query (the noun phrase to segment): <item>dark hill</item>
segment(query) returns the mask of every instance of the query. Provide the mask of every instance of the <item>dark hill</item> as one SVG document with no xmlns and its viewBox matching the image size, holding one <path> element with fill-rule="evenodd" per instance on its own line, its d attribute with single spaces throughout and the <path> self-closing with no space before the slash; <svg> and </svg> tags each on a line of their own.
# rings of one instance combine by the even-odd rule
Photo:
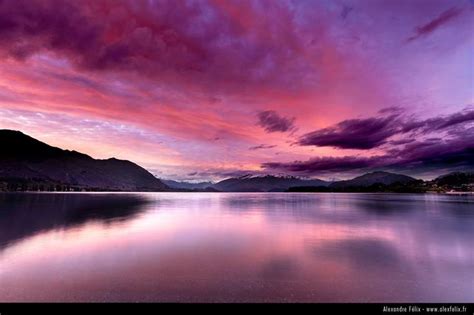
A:
<svg viewBox="0 0 474 315">
<path fill-rule="evenodd" d="M 474 184 L 474 173 L 466 172 L 454 172 L 439 177 L 434 180 L 434 184 L 435 183 L 440 186 L 446 186 L 444 185 L 453 186 L 460 186 L 465 185 Z"/>
<path fill-rule="evenodd" d="M 325 181 L 317 179 L 305 179 L 289 176 L 273 176 L 269 175 L 263 176 L 252 176 L 249 175 L 236 178 L 231 178 L 221 181 L 214 185 L 212 187 L 220 191 L 231 192 L 267 192 L 271 191 L 275 192 L 280 191 L 285 191 L 291 187 L 298 186 L 302 187 L 309 186 L 327 186 L 329 183 Z"/>
<path fill-rule="evenodd" d="M 3 148 L 0 154 L 0 181 L 3 189 L 10 190 L 40 189 L 46 187 L 57 187 L 92 190 L 141 191 L 167 191 L 168 187 L 146 170 L 134 163 L 126 160 L 120 160 L 113 158 L 105 160 L 98 160 L 79 152 L 64 150 L 53 147 L 17 131 L 7 130 L 0 130 L 0 144 Z"/>
<path fill-rule="evenodd" d="M 198 190 L 204 190 L 212 186 L 214 184 L 211 182 L 200 182 L 196 183 L 180 181 L 170 180 L 162 180 L 162 182 L 171 188 L 176 189 Z"/>
<path fill-rule="evenodd" d="M 356 177 L 350 180 L 346 180 L 340 181 L 335 182 L 330 185 L 331 188 L 359 187 L 367 187 L 376 184 L 390 185 L 396 183 L 405 184 L 416 180 L 417 179 L 404 175 L 391 173 L 387 172 L 383 172 L 379 171 L 365 174 L 361 176 Z"/>
</svg>

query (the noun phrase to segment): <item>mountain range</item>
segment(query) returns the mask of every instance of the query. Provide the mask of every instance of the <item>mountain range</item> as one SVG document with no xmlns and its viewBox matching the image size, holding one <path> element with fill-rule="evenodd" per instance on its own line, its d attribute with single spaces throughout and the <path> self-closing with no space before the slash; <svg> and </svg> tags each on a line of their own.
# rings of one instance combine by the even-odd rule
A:
<svg viewBox="0 0 474 315">
<path fill-rule="evenodd" d="M 404 175 L 380 171 L 369 173 L 356 177 L 350 180 L 343 180 L 331 183 L 329 186 L 333 188 L 354 187 L 367 187 L 376 184 L 390 185 L 398 182 L 404 184 L 411 182 L 416 181 L 416 179 L 412 177 Z"/>
<path fill-rule="evenodd" d="M 471 190 L 474 183 L 474 174 L 457 172 L 438 177 L 432 181 L 425 182 L 409 176 L 380 171 L 369 173 L 347 180 L 330 182 L 319 179 L 308 179 L 291 176 L 255 175 L 248 175 L 226 179 L 216 183 L 208 182 L 193 183 L 170 180 L 160 180 L 145 169 L 130 161 L 113 158 L 101 160 L 93 158 L 85 154 L 74 151 L 65 150 L 46 144 L 18 131 L 8 130 L 0 130 L 0 144 L 4 148 L 0 153 L 0 191 L 24 191 L 28 190 L 65 191 L 77 190 L 94 191 L 183 191 L 232 192 L 272 192 L 295 191 L 383 191 L 406 192 L 446 191 L 450 189 Z"/>
<path fill-rule="evenodd" d="M 455 172 L 440 176 L 433 181 L 437 186 L 457 186 L 470 185 L 474 184 L 474 171 L 473 173 L 467 172 Z"/>
<path fill-rule="evenodd" d="M 181 181 L 169 180 L 162 180 L 162 182 L 172 189 L 194 190 L 204 190 L 214 185 L 213 183 L 208 181 L 206 182 L 196 182 L 198 183 Z"/>
<path fill-rule="evenodd" d="M 10 190 L 25 190 L 29 189 L 40 190 L 72 190 L 100 190 L 123 191 L 161 191 L 168 190 L 167 186 L 145 169 L 130 161 L 112 158 L 104 160 L 99 160 L 75 151 L 64 150 L 50 146 L 18 131 L 6 130 L 0 130 L 0 144 L 4 148 L 0 153 L 0 181 L 5 185 L 10 185 Z"/>
<path fill-rule="evenodd" d="M 226 179 L 215 184 L 212 187 L 220 191 L 229 192 L 272 192 L 285 191 L 291 187 L 296 186 L 300 186 L 304 187 L 309 186 L 328 186 L 330 183 L 319 179 L 303 179 L 291 176 L 274 176 L 270 175 L 260 176 L 246 175 L 239 177 Z"/>
</svg>

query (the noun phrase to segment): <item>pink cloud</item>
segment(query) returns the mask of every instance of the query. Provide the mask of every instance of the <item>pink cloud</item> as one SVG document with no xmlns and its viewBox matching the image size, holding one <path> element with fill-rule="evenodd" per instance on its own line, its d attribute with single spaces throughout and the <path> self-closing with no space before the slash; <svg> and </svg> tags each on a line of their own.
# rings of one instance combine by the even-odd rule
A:
<svg viewBox="0 0 474 315">
<path fill-rule="evenodd" d="M 67 146 L 99 154 L 98 146 L 106 146 L 113 152 L 122 152 L 123 158 L 138 159 L 151 167 L 169 169 L 178 164 L 187 172 L 205 170 L 258 170 L 261 163 L 311 159 L 317 157 L 341 157 L 348 153 L 336 148 L 292 145 L 303 135 L 334 126 L 340 121 L 351 120 L 363 121 L 383 108 L 395 106 L 420 116 L 419 122 L 438 113 L 450 114 L 461 111 L 463 105 L 473 101 L 469 90 L 469 75 L 465 66 L 471 42 L 468 30 L 470 13 L 461 5 L 464 14 L 442 18 L 439 14 L 451 8 L 445 1 L 420 2 L 397 5 L 393 2 L 367 3 L 358 1 L 345 3 L 316 1 L 181 1 L 113 1 L 5 0 L 0 3 L 0 108 L 15 113 L 43 114 L 46 120 L 36 119 L 35 125 L 2 117 L 2 127 L 13 126 L 55 139 L 62 133 L 47 127 L 53 122 L 67 131 L 70 126 L 89 128 L 86 120 L 126 126 L 124 130 L 139 130 L 144 134 L 152 134 L 161 139 L 155 150 L 153 137 L 136 137 L 136 133 L 121 132 L 112 138 L 105 129 L 98 131 L 94 143 L 82 140 L 79 133 L 61 141 Z M 419 26 L 423 32 L 434 31 L 448 19 L 452 28 L 437 34 L 444 40 L 430 46 L 418 41 L 412 45 L 400 45 Z M 259 125 L 257 114 L 271 109 L 277 116 Z M 123 146 L 145 148 L 150 154 L 119 149 Z M 277 145 L 279 152 L 277 156 L 273 150 L 248 150 L 263 145 L 269 148 Z M 444 66 L 432 67 L 438 60 L 445 60 Z M 436 21 L 424 26 L 420 21 Z"/>
</svg>

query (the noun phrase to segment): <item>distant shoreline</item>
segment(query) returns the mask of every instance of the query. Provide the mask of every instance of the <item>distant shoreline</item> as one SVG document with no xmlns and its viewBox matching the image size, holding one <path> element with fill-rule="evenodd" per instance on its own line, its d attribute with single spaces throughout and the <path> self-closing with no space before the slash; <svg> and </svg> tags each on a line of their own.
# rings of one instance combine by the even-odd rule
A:
<svg viewBox="0 0 474 315">
<path fill-rule="evenodd" d="M 452 172 L 438 177 L 432 180 L 424 180 L 405 175 L 379 170 L 375 170 L 350 179 L 329 181 L 316 178 L 304 178 L 292 175 L 250 174 L 224 179 L 214 183 L 209 179 L 202 182 L 189 182 L 158 178 L 144 168 L 130 161 L 113 158 L 105 159 L 95 159 L 88 155 L 51 146 L 16 130 L 0 130 L 0 140 L 8 150 L 4 150 L 0 155 L 0 192 L 167 192 L 270 192 L 341 193 L 432 193 L 463 194 L 474 191 L 474 172 Z"/>
<path fill-rule="evenodd" d="M 223 194 L 233 194 L 237 193 L 242 194 L 381 194 L 390 194 L 405 195 L 409 194 L 426 195 L 450 195 L 457 196 L 474 195 L 474 192 L 382 192 L 356 191 L 320 192 L 298 191 L 283 191 L 279 192 L 273 191 L 264 192 L 252 191 L 243 192 L 243 191 L 238 192 L 224 191 L 172 191 L 174 190 L 166 191 L 112 191 L 98 190 L 96 191 L 0 191 L 0 194 L 30 194 L 34 193 L 41 194 L 124 194 L 139 193 L 154 194 L 158 193 L 162 194 L 167 193 L 197 193 L 204 194 L 202 193 Z"/>
</svg>

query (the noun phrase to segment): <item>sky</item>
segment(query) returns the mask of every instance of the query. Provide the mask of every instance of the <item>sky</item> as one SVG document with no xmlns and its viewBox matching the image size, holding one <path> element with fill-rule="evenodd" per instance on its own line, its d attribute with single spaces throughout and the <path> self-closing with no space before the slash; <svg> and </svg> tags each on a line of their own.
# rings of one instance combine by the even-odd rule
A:
<svg viewBox="0 0 474 315">
<path fill-rule="evenodd" d="M 474 0 L 247 0 L 171 0 L 167 1 L 113 0 L 0 0 L 0 128 L 18 130 L 54 146 L 82 152 L 101 159 L 113 157 L 134 161 L 160 178 L 193 181 L 214 180 L 247 174 L 273 174 L 332 179 L 344 179 L 370 171 L 385 170 L 428 179 L 450 171 L 474 170 Z"/>
</svg>

